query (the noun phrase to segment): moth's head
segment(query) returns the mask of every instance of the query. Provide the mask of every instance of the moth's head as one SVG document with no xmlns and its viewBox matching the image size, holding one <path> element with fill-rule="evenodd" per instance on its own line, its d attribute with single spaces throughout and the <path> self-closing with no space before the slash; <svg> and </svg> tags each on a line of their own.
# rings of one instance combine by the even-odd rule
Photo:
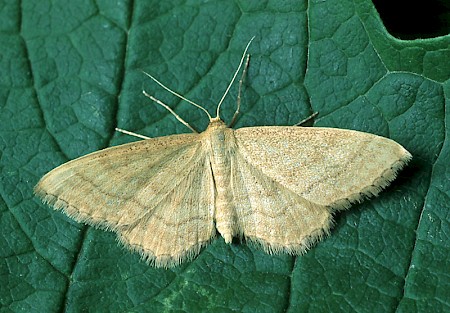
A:
<svg viewBox="0 0 450 313">
<path fill-rule="evenodd" d="M 223 128 L 227 128 L 227 125 L 219 118 L 221 117 L 210 118 L 210 122 L 207 129 L 209 130 L 213 130 Z"/>
</svg>

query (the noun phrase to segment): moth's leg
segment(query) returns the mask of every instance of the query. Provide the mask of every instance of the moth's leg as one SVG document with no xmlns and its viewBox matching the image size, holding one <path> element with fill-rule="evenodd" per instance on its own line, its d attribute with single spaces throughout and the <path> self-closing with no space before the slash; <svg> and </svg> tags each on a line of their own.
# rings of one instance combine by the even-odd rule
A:
<svg viewBox="0 0 450 313">
<path fill-rule="evenodd" d="M 185 101 L 200 109 L 205 112 L 205 113 L 208 117 L 210 121 L 212 118 L 206 109 L 200 105 L 186 98 L 163 84 L 154 77 L 148 73 L 142 71 L 145 75 L 152 79 L 153 81 L 172 94 Z M 166 105 L 161 102 L 162 101 L 157 101 L 152 97 L 148 95 L 145 91 L 143 91 L 146 96 L 155 101 L 159 104 L 168 109 L 170 113 L 174 114 L 176 118 L 189 128 L 194 131 L 193 128 L 192 128 L 177 115 Z"/>
<path fill-rule="evenodd" d="M 250 54 L 247 54 L 247 55 L 242 75 L 239 81 L 238 93 L 237 98 L 236 110 L 229 125 L 230 129 L 233 126 L 236 121 L 238 115 L 240 110 L 241 99 L 241 95 L 243 83 L 249 66 L 250 58 Z"/>
<path fill-rule="evenodd" d="M 144 139 L 149 139 L 152 137 L 149 137 L 142 135 L 129 131 L 119 128 L 116 127 L 115 130 L 122 133 L 139 138 Z"/>
<path fill-rule="evenodd" d="M 181 123 L 187 127 L 195 133 L 199 133 L 197 130 L 190 125 L 177 114 L 172 110 L 169 106 L 158 99 L 149 94 L 145 91 L 143 91 L 143 94 L 147 97 L 151 99 L 153 101 L 164 107 L 166 109 L 173 115 L 174 115 L 176 119 L 178 119 Z"/>
<path fill-rule="evenodd" d="M 298 123 L 293 126 L 303 126 L 301 127 L 308 126 L 313 126 L 315 119 L 315 118 L 318 114 L 318 112 L 315 112 L 306 118 L 302 120 Z"/>
</svg>

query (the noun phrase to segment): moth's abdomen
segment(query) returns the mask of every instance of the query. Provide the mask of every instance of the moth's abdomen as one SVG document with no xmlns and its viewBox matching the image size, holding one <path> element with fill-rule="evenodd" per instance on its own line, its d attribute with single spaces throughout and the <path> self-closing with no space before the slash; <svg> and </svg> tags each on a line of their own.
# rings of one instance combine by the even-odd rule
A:
<svg viewBox="0 0 450 313">
<path fill-rule="evenodd" d="M 215 213 L 215 218 L 216 228 L 225 240 L 226 243 L 231 243 L 233 236 L 237 234 L 239 229 L 237 216 L 233 202 L 233 197 L 231 185 L 231 168 L 232 156 L 235 151 L 236 145 L 233 130 L 228 128 L 224 127 L 210 127 L 205 132 L 206 137 L 210 151 L 210 161 L 216 190 Z"/>
</svg>

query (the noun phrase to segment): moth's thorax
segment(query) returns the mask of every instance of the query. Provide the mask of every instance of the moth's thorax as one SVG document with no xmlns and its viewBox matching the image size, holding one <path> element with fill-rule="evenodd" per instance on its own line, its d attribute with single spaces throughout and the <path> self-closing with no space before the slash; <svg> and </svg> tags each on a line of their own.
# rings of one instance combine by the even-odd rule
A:
<svg viewBox="0 0 450 313">
<path fill-rule="evenodd" d="M 206 130 L 202 134 L 204 147 L 210 156 L 210 162 L 214 179 L 216 192 L 215 215 L 216 228 L 224 238 L 226 242 L 230 243 L 235 233 L 237 218 L 233 204 L 233 196 L 231 187 L 231 180 L 232 160 L 236 150 L 236 142 L 233 129 L 227 127 L 225 123 L 219 119 L 213 119 Z"/>
<path fill-rule="evenodd" d="M 230 167 L 230 154 L 234 153 L 236 147 L 236 143 L 233 130 L 227 127 L 225 123 L 219 119 L 213 119 L 206 130 L 202 133 L 203 139 L 202 141 L 205 149 L 210 156 L 211 165 L 214 177 L 219 177 L 224 175 L 224 171 L 229 171 Z"/>
<path fill-rule="evenodd" d="M 226 162 L 225 157 L 230 151 L 234 151 L 236 144 L 233 130 L 227 127 L 223 121 L 219 119 L 213 119 L 208 126 L 206 130 L 202 134 L 205 147 L 211 154 L 211 158 L 213 169 L 215 164 L 223 164 Z"/>
</svg>

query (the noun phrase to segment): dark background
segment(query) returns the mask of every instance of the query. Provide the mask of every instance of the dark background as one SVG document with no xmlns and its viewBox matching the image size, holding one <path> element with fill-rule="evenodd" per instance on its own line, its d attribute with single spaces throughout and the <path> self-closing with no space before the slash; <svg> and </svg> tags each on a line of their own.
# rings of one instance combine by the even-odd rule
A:
<svg viewBox="0 0 450 313">
<path fill-rule="evenodd" d="M 389 0 L 372 0 L 381 17 L 385 26 L 391 35 L 400 39 L 411 40 L 409 39 L 430 38 L 446 35 L 450 33 L 450 0 L 429 0 L 425 1 Z"/>
</svg>

